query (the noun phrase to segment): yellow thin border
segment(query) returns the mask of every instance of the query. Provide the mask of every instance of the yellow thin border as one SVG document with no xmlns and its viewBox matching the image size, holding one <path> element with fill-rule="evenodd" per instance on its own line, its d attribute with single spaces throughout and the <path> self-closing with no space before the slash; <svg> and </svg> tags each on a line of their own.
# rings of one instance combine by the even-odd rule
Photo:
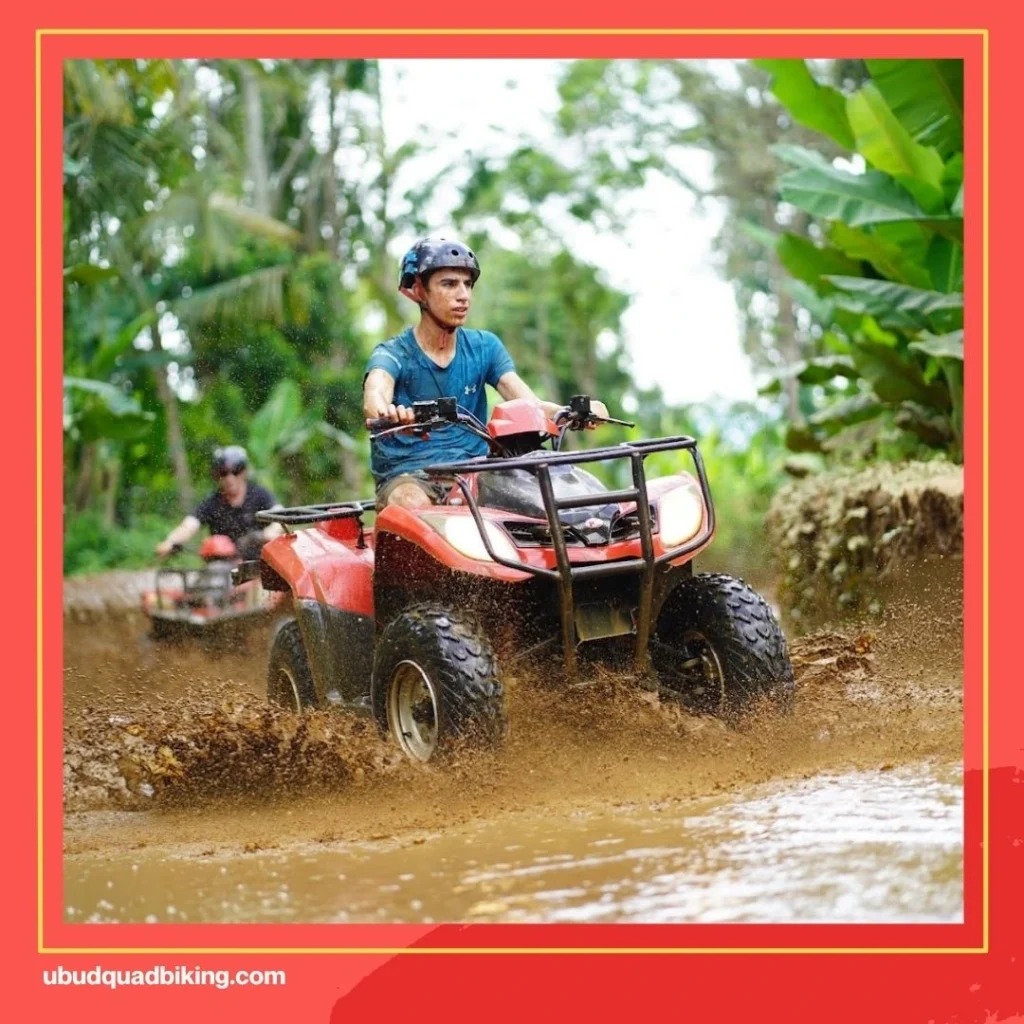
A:
<svg viewBox="0 0 1024 1024">
<path fill-rule="evenodd" d="M 988 634 L 989 587 L 988 470 L 988 106 L 989 102 L 988 29 L 631 29 L 36 29 L 36 681 L 37 953 L 235 953 L 312 954 L 359 953 L 365 955 L 407 953 L 426 955 L 445 953 L 549 954 L 553 953 L 644 954 L 857 953 L 988 953 L 989 925 Z M 753 36 L 982 36 L 982 528 L 982 945 L 961 947 L 725 946 L 717 947 L 563 946 L 487 947 L 455 946 L 281 947 L 257 946 L 47 946 L 43 939 L 43 462 L 42 370 L 43 358 L 42 159 L 42 36 L 197 36 Z"/>
<path fill-rule="evenodd" d="M 728 29 L 698 28 L 555 28 L 547 29 L 525 28 L 361 28 L 297 28 L 199 29 L 117 29 L 89 28 L 39 29 L 36 34 L 60 36 L 74 35 L 93 36 L 147 35 L 152 36 L 179 35 L 247 35 L 304 36 L 312 35 L 381 36 L 710 36 L 841 36 L 880 35 L 906 36 L 933 35 L 940 36 L 989 35 L 985 28 L 962 29 L 944 28 L 922 29 L 781 29 L 777 28 L 755 29 L 742 28 Z"/>
<path fill-rule="evenodd" d="M 982 609 L 982 738 L 983 748 L 982 781 L 983 854 L 982 861 L 983 889 L 983 944 L 986 950 L 989 944 L 990 880 L 989 774 L 989 487 L 989 188 L 989 35 L 986 29 L 983 35 L 982 118 Z"/>
<path fill-rule="evenodd" d="M 37 945 L 41 952 L 44 946 L 43 935 L 43 647 L 43 574 L 42 541 L 43 532 L 42 501 L 42 281 L 42 178 L 41 33 L 37 31 L 35 43 L 35 101 L 36 129 L 35 148 L 36 170 L 35 236 L 36 242 L 36 419 L 36 498 L 37 506 L 36 525 L 37 529 L 36 544 L 37 591 L 36 609 L 37 677 Z"/>
</svg>

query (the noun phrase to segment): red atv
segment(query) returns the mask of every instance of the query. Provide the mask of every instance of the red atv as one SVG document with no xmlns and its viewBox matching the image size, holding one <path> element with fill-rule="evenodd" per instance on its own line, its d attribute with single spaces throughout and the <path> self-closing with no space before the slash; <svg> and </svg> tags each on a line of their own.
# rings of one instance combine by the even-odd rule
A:
<svg viewBox="0 0 1024 1024">
<path fill-rule="evenodd" d="M 143 610 L 150 620 L 153 639 L 163 639 L 220 634 L 227 625 L 251 624 L 268 615 L 283 602 L 284 594 L 266 593 L 256 578 L 237 583 L 232 573 L 243 563 L 235 543 L 226 535 L 211 535 L 203 541 L 197 552 L 204 564 L 201 568 L 165 567 L 156 570 L 155 589 L 142 595 Z M 183 549 L 178 545 L 172 553 L 179 554 Z"/>
<path fill-rule="evenodd" d="M 417 511 L 390 505 L 378 513 L 371 533 L 362 518 L 376 507 L 372 499 L 258 512 L 257 521 L 282 523 L 288 532 L 264 545 L 258 571 L 264 588 L 292 593 L 296 616 L 279 627 L 269 656 L 269 699 L 297 709 L 332 706 L 370 713 L 411 758 L 426 761 L 466 737 L 496 743 L 507 731 L 501 670 L 519 659 L 560 647 L 566 680 L 576 679 L 579 659 L 592 658 L 632 671 L 641 681 L 703 713 L 735 717 L 759 697 L 786 706 L 794 683 L 784 635 L 766 603 L 741 580 L 718 574 L 693 574 L 692 561 L 714 538 L 714 509 L 696 440 L 680 435 L 588 450 L 561 451 L 564 433 L 606 421 L 592 414 L 588 397 L 579 395 L 552 421 L 532 402 L 512 401 L 495 408 L 487 426 L 460 411 L 454 398 L 414 404 L 416 423 L 397 427 L 380 420 L 375 438 L 401 432 L 421 435 L 453 423 L 487 440 L 491 455 L 427 468 L 428 475 L 452 484 L 444 502 Z M 654 452 L 687 451 L 695 471 L 646 480 L 643 460 Z M 611 489 L 583 467 L 599 461 L 619 466 L 625 487 Z"/>
</svg>

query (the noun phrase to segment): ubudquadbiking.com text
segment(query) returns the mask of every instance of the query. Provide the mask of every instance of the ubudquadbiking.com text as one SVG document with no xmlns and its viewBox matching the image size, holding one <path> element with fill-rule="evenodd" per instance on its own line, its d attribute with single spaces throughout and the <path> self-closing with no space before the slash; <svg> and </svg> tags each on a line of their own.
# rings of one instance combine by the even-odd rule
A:
<svg viewBox="0 0 1024 1024">
<path fill-rule="evenodd" d="M 157 966 L 146 969 L 113 969 L 97 966 L 86 969 L 69 969 L 60 965 L 52 969 L 43 970 L 43 984 L 51 986 L 100 986 L 112 989 L 135 986 L 208 986 L 221 989 L 237 986 L 280 986 L 286 984 L 286 973 L 281 970 L 231 970 L 177 966 L 173 967 Z"/>
</svg>

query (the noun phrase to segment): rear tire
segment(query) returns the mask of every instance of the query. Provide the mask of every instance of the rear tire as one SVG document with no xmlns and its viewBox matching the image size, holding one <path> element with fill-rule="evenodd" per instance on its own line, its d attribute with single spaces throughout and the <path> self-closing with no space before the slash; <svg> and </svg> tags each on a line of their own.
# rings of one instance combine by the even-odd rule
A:
<svg viewBox="0 0 1024 1024">
<path fill-rule="evenodd" d="M 651 661 L 663 687 L 694 711 L 734 719 L 765 698 L 781 709 L 789 708 L 794 687 L 793 672 L 783 632 L 766 602 L 743 581 L 724 574 L 699 574 L 681 584 L 665 599 L 650 646 Z"/>
<path fill-rule="evenodd" d="M 449 755 L 461 742 L 492 747 L 504 740 L 508 730 L 503 688 L 499 678 L 495 655 L 481 628 L 470 615 L 428 603 L 405 610 L 389 623 L 378 640 L 371 685 L 371 698 L 375 716 L 382 729 L 394 739 L 408 757 L 423 762 Z"/>
<path fill-rule="evenodd" d="M 297 621 L 289 618 L 281 624 L 273 639 L 268 668 L 268 698 L 271 702 L 299 713 L 318 706 L 317 694 Z"/>
</svg>

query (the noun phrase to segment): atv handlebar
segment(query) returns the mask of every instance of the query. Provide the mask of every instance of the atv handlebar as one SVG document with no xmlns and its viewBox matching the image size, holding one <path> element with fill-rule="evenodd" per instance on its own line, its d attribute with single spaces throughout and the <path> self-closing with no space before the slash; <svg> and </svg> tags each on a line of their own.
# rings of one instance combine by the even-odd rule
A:
<svg viewBox="0 0 1024 1024">
<path fill-rule="evenodd" d="M 448 397 L 413 403 L 414 422 L 395 424 L 390 418 L 382 417 L 367 420 L 371 442 L 400 433 L 411 433 L 425 438 L 431 430 L 454 424 L 461 425 L 477 436 L 486 441 L 491 448 L 501 452 L 505 450 L 501 442 L 491 436 L 483 425 L 474 417 L 459 410 L 456 397 Z M 562 408 L 555 414 L 554 422 L 560 429 L 556 446 L 560 449 L 562 437 L 567 430 L 581 430 L 603 423 L 615 424 L 633 428 L 635 423 L 609 417 L 602 417 L 592 411 L 590 396 L 578 395 L 572 397 L 569 405 Z"/>
<path fill-rule="evenodd" d="M 558 425 L 565 423 L 568 429 L 581 430 L 588 426 L 603 423 L 622 425 L 630 428 L 635 427 L 635 423 L 611 417 L 600 416 L 592 411 L 590 395 L 577 395 L 572 397 L 568 406 L 564 407 L 555 415 L 554 422 Z"/>
<path fill-rule="evenodd" d="M 490 436 L 483 425 L 475 417 L 459 410 L 456 397 L 444 397 L 434 400 L 421 401 L 413 403 L 414 422 L 394 424 L 389 418 L 375 418 L 367 421 L 371 442 L 400 433 L 408 432 L 424 438 L 434 429 L 454 424 L 461 425 L 499 450 L 504 450 L 500 443 Z"/>
</svg>

